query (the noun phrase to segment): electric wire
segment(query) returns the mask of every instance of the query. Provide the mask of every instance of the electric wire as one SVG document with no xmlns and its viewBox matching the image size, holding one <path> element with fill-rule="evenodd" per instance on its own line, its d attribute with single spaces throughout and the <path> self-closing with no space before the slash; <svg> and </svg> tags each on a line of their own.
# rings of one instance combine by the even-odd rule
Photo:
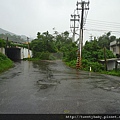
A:
<svg viewBox="0 0 120 120">
<path fill-rule="evenodd" d="M 86 10 L 85 13 L 84 22 L 83 27 L 86 23 L 88 14 L 88 10 Z M 89 5 L 85 4 L 85 8 L 87 8 L 87 6 Z M 88 2 L 89 2 L 89 1 L 88 0 Z"/>
<path fill-rule="evenodd" d="M 101 23 L 105 23 L 114 24 L 119 24 L 120 26 L 120 23 L 116 22 L 104 21 L 99 20 L 87 19 L 89 21 L 97 22 Z"/>
<path fill-rule="evenodd" d="M 117 34 L 119 34 L 120 36 L 120 23 L 116 22 L 112 22 L 97 20 L 87 19 L 86 26 L 84 26 L 84 30 L 94 31 L 99 32 L 111 32 Z"/>
<path fill-rule="evenodd" d="M 90 22 L 86 22 L 87 24 L 87 26 L 91 26 L 95 27 L 93 26 L 97 27 L 95 26 L 99 27 L 100 26 L 101 27 L 114 28 L 120 29 L 120 24 L 118 25 L 112 24 L 100 23 Z"/>
</svg>

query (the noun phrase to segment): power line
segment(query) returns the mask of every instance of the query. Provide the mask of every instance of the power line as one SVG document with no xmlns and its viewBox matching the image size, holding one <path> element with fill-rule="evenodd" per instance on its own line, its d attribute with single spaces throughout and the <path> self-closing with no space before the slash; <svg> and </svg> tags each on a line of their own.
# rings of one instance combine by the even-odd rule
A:
<svg viewBox="0 0 120 120">
<path fill-rule="evenodd" d="M 92 31 L 101 31 L 99 32 L 103 31 L 107 31 L 112 32 L 120 33 L 120 31 L 108 30 L 95 29 L 85 29 L 83 30 Z"/>
<path fill-rule="evenodd" d="M 83 27 L 85 24 L 87 19 L 88 11 L 87 9 L 85 12 L 84 23 Z M 85 8 L 87 8 L 87 6 L 89 5 L 85 4 Z"/>
<path fill-rule="evenodd" d="M 87 25 L 91 25 L 94 26 L 92 25 L 99 26 L 112 27 L 116 28 L 120 28 L 120 24 L 118 25 L 111 24 L 101 23 L 89 22 L 87 22 Z"/>
<path fill-rule="evenodd" d="M 116 22 L 104 21 L 99 20 L 87 19 L 87 21 L 93 22 L 104 23 L 109 24 L 113 24 L 120 25 L 120 23 Z"/>
<path fill-rule="evenodd" d="M 100 31 L 98 32 L 103 31 L 110 31 L 116 33 L 120 33 L 120 23 L 112 22 L 103 21 L 95 20 L 88 19 L 87 21 L 87 25 L 83 27 L 85 28 L 83 29 L 89 29 L 91 31 Z"/>
</svg>

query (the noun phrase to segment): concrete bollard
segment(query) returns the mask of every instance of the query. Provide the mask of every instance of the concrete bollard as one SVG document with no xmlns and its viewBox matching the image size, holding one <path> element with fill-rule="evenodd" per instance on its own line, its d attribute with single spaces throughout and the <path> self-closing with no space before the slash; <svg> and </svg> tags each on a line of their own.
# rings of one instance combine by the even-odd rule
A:
<svg viewBox="0 0 120 120">
<path fill-rule="evenodd" d="M 90 73 L 92 70 L 90 66 L 90 68 Z"/>
</svg>

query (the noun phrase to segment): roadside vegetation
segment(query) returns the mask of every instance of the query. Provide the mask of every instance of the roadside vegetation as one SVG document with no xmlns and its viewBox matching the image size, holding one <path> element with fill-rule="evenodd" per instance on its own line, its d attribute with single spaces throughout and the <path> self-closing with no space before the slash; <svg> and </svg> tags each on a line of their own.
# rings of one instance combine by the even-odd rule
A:
<svg viewBox="0 0 120 120">
<path fill-rule="evenodd" d="M 56 30 L 54 34 L 54 35 L 49 34 L 49 32 L 48 31 L 41 34 L 39 31 L 37 34 L 37 38 L 31 42 L 30 47 L 32 49 L 33 53 L 33 60 L 39 59 L 42 60 L 53 60 L 57 59 L 53 56 L 50 57 L 51 53 L 59 53 L 57 52 L 63 53 L 63 60 L 67 65 L 71 67 L 76 68 L 77 53 L 78 47 L 76 42 L 72 42 L 72 38 L 70 37 L 69 36 L 69 32 L 65 31 L 66 32 L 59 34 Z M 112 52 L 109 49 L 110 42 L 111 42 L 117 39 L 117 40 L 120 40 L 115 37 L 117 36 L 111 36 L 111 33 L 109 32 L 99 37 L 98 39 L 94 38 L 94 40 L 88 41 L 87 40 L 84 46 L 83 45 L 82 54 L 82 70 L 89 71 L 91 66 L 92 70 L 92 72 L 99 72 L 99 73 L 115 75 L 120 76 L 120 71 L 107 71 L 105 70 L 105 66 L 98 61 L 104 59 L 104 49 L 106 49 L 106 59 L 114 58 L 117 56 L 114 56 Z"/>
<path fill-rule="evenodd" d="M 58 59 L 62 59 L 62 57 L 59 58 L 59 56 L 63 55 L 64 59 L 66 57 L 64 56 L 69 56 L 69 58 L 72 58 L 76 56 L 76 55 L 68 51 L 71 49 L 72 45 L 74 49 L 76 49 L 76 44 L 74 43 L 72 43 L 72 39 L 69 37 L 69 33 L 67 31 L 61 34 L 57 34 L 59 33 L 55 32 L 54 36 L 50 34 L 49 33 L 48 31 L 41 34 L 39 31 L 37 34 L 37 38 L 31 42 L 30 47 L 33 52 L 33 58 L 36 58 L 42 60 L 54 60 L 60 58 Z M 56 53 L 58 54 L 58 56 L 53 54 Z M 73 52 L 77 53 L 75 51 Z M 70 55 L 71 54 L 73 55 Z"/>
<path fill-rule="evenodd" d="M 116 76 L 120 76 L 120 69 L 116 70 L 118 71 L 113 70 L 109 71 L 103 71 L 100 73 L 105 74 Z"/>
<path fill-rule="evenodd" d="M 6 46 L 10 47 L 14 47 L 18 46 L 19 47 L 28 48 L 28 44 L 27 44 L 13 43 L 15 42 L 11 41 L 7 40 L 9 41 L 7 41 L 3 39 L 0 38 L 0 49 L 2 47 L 6 47 Z"/>
<path fill-rule="evenodd" d="M 5 55 L 0 52 L 0 73 L 6 71 L 7 70 L 13 66 L 13 62 Z M 0 48 L 3 47 L 7 46 L 6 45 L 6 42 L 2 39 L 0 39 Z"/>
<path fill-rule="evenodd" d="M 6 56 L 1 53 L 0 54 L 0 73 L 5 71 L 12 67 L 13 66 L 13 62 L 8 58 L 6 57 L 8 56 Z"/>
<path fill-rule="evenodd" d="M 27 59 L 23 59 L 26 60 L 34 61 L 39 60 L 53 60 L 62 59 L 67 65 L 71 67 L 76 68 L 77 54 L 78 47 L 77 42 L 72 42 L 72 38 L 69 36 L 69 32 L 66 31 L 60 34 L 56 31 L 55 32 L 52 36 L 48 31 L 43 33 L 38 32 L 37 35 L 36 39 L 33 40 L 30 44 L 30 49 L 32 50 L 33 54 L 33 58 Z M 120 37 L 118 40 L 116 37 L 117 36 L 112 36 L 110 32 L 109 32 L 105 34 L 96 39 L 95 37 L 93 40 L 87 41 L 83 47 L 82 52 L 82 66 L 81 70 L 89 71 L 91 66 L 92 72 L 99 72 L 99 73 L 115 75 L 120 76 L 120 70 L 116 71 L 115 70 L 111 71 L 106 71 L 105 66 L 98 61 L 104 59 L 104 50 L 106 50 L 106 59 L 114 58 L 117 56 L 114 56 L 112 52 L 109 50 L 110 42 L 114 41 L 115 40 L 120 41 Z M 0 40 L 0 47 L 5 47 L 6 45 L 5 41 L 1 39 Z M 8 45 L 15 47 L 14 46 L 16 45 L 8 41 Z M 28 47 L 27 45 L 23 45 L 22 47 Z"/>
<path fill-rule="evenodd" d="M 2 39 L 0 37 L 0 48 L 3 47 L 5 47 L 6 46 L 6 42 Z"/>
</svg>

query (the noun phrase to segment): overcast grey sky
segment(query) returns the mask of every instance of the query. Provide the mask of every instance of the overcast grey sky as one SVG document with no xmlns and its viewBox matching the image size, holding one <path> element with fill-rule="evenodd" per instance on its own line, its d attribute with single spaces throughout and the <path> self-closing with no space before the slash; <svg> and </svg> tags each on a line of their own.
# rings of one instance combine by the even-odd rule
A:
<svg viewBox="0 0 120 120">
<path fill-rule="evenodd" d="M 48 30 L 51 34 L 53 33 L 53 29 L 55 26 L 55 30 L 59 32 L 70 31 L 70 15 L 73 14 L 73 13 L 76 8 L 76 6 L 77 0 L 0 0 L 0 28 L 4 29 L 19 35 L 25 35 L 29 37 L 35 37 L 38 31 L 42 33 Z M 95 36 L 99 36 L 106 32 L 104 31 L 97 31 L 99 30 L 120 31 L 120 0 L 90 0 L 90 9 L 88 13 L 87 20 L 85 27 L 85 29 L 87 29 L 84 33 L 85 39 L 89 39 L 90 34 L 91 35 Z M 115 32 L 114 35 L 120 36 L 120 32 Z M 82 0 L 78 0 L 79 2 Z M 106 22 L 101 22 L 104 21 Z"/>
</svg>

